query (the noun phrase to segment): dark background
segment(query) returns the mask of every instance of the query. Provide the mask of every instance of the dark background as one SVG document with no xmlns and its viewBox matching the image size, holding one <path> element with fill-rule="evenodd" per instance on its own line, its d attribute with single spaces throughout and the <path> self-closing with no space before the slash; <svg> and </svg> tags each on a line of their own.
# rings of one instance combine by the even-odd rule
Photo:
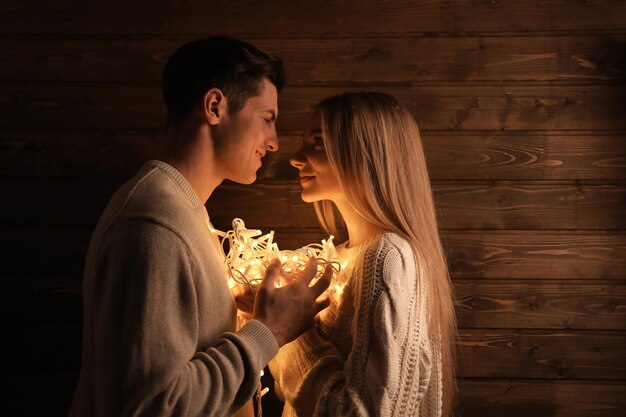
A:
<svg viewBox="0 0 626 417">
<path fill-rule="evenodd" d="M 80 366 L 81 310 L 81 275 L 87 243 L 97 219 L 114 190 L 154 154 L 161 140 L 165 111 L 159 88 L 160 72 L 169 54 L 184 41 L 213 34 L 227 34 L 245 39 L 285 59 L 291 83 L 279 99 L 280 152 L 268 158 L 254 186 L 222 185 L 207 204 L 215 225 L 225 229 L 236 215 L 252 227 L 275 230 L 282 247 L 294 247 L 323 238 L 311 208 L 300 201 L 296 172 L 288 166 L 288 157 L 299 145 L 299 135 L 311 105 L 329 95 L 345 91 L 378 90 L 394 94 L 411 109 L 420 125 L 458 304 L 460 416 L 613 416 L 624 415 L 626 372 L 626 1 L 576 0 L 286 1 L 134 1 L 14 1 L 0 4 L 0 229 L 0 320 L 3 350 L 0 380 L 5 388 L 0 413 L 7 416 L 61 416 L 67 414 Z"/>
</svg>

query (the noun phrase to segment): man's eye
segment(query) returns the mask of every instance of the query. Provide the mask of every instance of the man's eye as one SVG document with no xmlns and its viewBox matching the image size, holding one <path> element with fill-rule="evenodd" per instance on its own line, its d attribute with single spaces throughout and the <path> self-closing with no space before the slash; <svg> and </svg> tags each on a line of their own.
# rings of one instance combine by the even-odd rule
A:
<svg viewBox="0 0 626 417">
<path fill-rule="evenodd" d="M 270 125 L 272 121 L 271 119 L 265 118 L 264 120 L 266 125 Z"/>
</svg>

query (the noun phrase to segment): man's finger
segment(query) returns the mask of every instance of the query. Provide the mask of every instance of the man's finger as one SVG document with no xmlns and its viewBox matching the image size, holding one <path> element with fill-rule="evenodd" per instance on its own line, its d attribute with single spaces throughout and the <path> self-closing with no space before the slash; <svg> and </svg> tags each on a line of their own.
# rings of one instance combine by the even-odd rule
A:
<svg viewBox="0 0 626 417">
<path fill-rule="evenodd" d="M 279 259 L 275 258 L 268 266 L 265 271 L 265 275 L 260 285 L 260 286 L 264 288 L 268 291 L 271 291 L 275 289 L 275 283 L 280 273 L 281 263 Z"/>
<path fill-rule="evenodd" d="M 311 287 L 316 297 L 322 294 L 329 286 L 331 282 L 333 274 L 333 269 L 331 265 L 327 264 L 324 271 L 322 275 L 315 284 Z"/>
<path fill-rule="evenodd" d="M 309 260 L 307 265 L 303 271 L 299 280 L 303 285 L 308 287 L 310 283 L 317 274 L 317 260 L 313 255 Z"/>
</svg>

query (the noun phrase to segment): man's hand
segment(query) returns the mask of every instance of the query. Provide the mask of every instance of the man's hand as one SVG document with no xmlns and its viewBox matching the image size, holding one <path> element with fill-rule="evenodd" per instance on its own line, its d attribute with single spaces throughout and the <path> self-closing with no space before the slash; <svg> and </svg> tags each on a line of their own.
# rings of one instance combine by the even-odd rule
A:
<svg viewBox="0 0 626 417">
<path fill-rule="evenodd" d="M 303 272 L 288 285 L 278 288 L 274 287 L 280 273 L 281 263 L 276 259 L 268 266 L 265 277 L 257 289 L 256 301 L 254 305 L 253 318 L 265 324 L 274 335 L 280 347 L 293 340 L 313 326 L 316 315 L 328 306 L 330 301 L 327 296 L 318 302 L 317 298 L 329 287 L 332 276 L 332 267 L 327 266 L 323 274 L 317 282 L 309 287 L 317 271 L 317 260 L 313 257 Z"/>
</svg>

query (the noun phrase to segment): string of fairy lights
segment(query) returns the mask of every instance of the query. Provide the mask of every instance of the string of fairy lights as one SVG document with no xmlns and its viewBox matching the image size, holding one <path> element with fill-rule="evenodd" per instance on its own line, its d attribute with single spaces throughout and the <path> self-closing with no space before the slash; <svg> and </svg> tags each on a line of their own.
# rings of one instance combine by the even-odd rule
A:
<svg viewBox="0 0 626 417">
<path fill-rule="evenodd" d="M 210 231 L 220 239 L 219 243 L 223 252 L 225 243 L 228 243 L 228 253 L 224 253 L 224 259 L 229 277 L 229 285 L 231 289 L 238 284 L 247 285 L 253 293 L 264 277 L 266 268 L 276 257 L 280 259 L 282 272 L 276 282 L 277 287 L 288 284 L 288 280 L 302 272 L 308 264 L 310 259 L 314 257 L 317 264 L 316 276 L 312 279 L 312 284 L 322 276 L 327 264 L 333 268 L 333 280 L 329 291 L 331 295 L 341 296 L 345 284 L 337 279 L 338 273 L 346 267 L 347 260 L 341 260 L 333 243 L 334 236 L 330 235 L 328 239 L 324 239 L 319 243 L 312 243 L 294 250 L 280 250 L 274 239 L 274 230 L 264 235 L 261 230 L 253 229 L 247 229 L 243 220 L 237 217 L 232 222 L 232 229 L 226 232 L 215 230 L 207 220 L 207 225 Z M 261 397 L 267 393 L 270 389 L 259 384 L 256 395 L 257 403 L 257 416 L 261 417 L 262 413 Z"/>
<path fill-rule="evenodd" d="M 276 258 L 280 258 L 282 271 L 276 285 L 281 286 L 287 284 L 289 278 L 297 275 L 304 270 L 311 258 L 317 259 L 317 272 L 313 282 L 319 278 L 328 264 L 333 268 L 334 275 L 340 272 L 342 267 L 339 257 L 333 242 L 334 237 L 331 235 L 328 239 L 324 239 L 319 243 L 312 243 L 294 250 L 280 250 L 274 239 L 274 230 L 264 235 L 261 230 L 253 229 L 247 229 L 242 219 L 237 218 L 232 221 L 232 230 L 225 232 L 213 229 L 214 233 L 221 238 L 220 244 L 224 247 L 224 243 L 228 242 L 229 251 L 224 254 L 231 288 L 235 285 L 242 284 L 249 286 L 252 291 L 261 283 L 267 266 Z"/>
</svg>

